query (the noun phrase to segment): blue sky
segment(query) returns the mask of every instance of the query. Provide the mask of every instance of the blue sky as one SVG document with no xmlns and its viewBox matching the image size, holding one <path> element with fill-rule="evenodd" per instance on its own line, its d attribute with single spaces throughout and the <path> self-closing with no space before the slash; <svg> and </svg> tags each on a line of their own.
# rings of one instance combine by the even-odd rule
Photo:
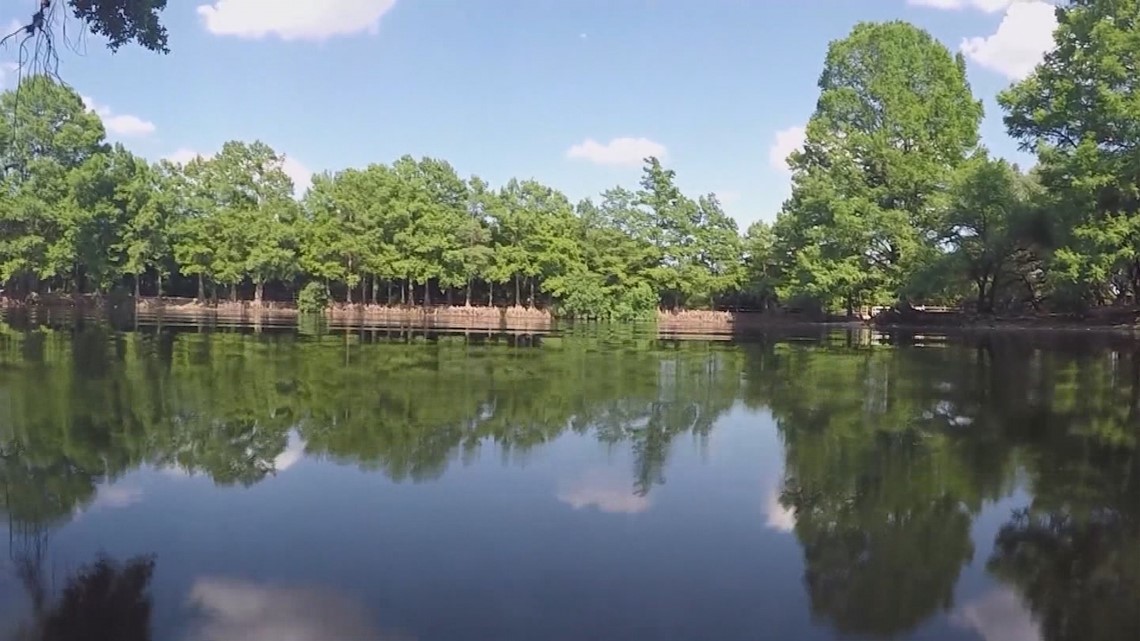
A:
<svg viewBox="0 0 1140 641">
<path fill-rule="evenodd" d="M 90 35 L 83 50 L 61 52 L 61 75 L 103 116 L 111 137 L 151 160 L 213 153 L 228 139 L 261 139 L 289 157 L 288 169 L 300 182 L 310 172 L 392 161 L 404 153 L 444 157 L 463 175 L 477 174 L 497 186 L 511 177 L 539 179 L 578 199 L 617 184 L 635 186 L 640 172 L 638 159 L 649 152 L 662 155 L 688 193 L 716 192 L 742 227 L 757 219 L 772 219 L 789 190 L 789 178 L 780 160 L 798 143 L 797 134 L 815 106 L 816 84 L 829 40 L 843 37 L 857 21 L 904 18 L 926 29 L 952 49 L 967 54 L 971 87 L 986 102 L 985 143 L 996 153 L 1026 164 L 1031 160 L 1006 137 L 993 95 L 1032 68 L 1051 42 L 1052 6 L 1037 0 L 273 0 L 172 0 L 165 14 L 172 53 L 164 57 L 131 46 L 111 55 Z M 0 26 L 30 13 L 34 0 L 8 0 L 0 6 Z M 11 87 L 15 76 L 9 64 L 0 66 L 0 81 Z M 12 47 L 0 52 L 0 61 L 13 62 L 17 55 Z"/>
</svg>

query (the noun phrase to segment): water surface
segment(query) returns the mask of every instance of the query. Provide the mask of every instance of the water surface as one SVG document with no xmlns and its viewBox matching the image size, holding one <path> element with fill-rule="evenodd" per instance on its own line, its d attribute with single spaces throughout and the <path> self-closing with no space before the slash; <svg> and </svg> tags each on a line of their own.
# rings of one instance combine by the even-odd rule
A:
<svg viewBox="0 0 1140 641">
<path fill-rule="evenodd" d="M 166 329 L 119 332 L 90 324 L 78 330 L 0 328 L 0 475 L 8 551 L 0 560 L 0 639 L 103 639 L 173 641 L 585 640 L 926 639 L 1131 641 L 1140 637 L 1140 348 L 1087 339 L 995 337 L 943 340 L 849 332 L 754 337 L 738 341 L 664 341 L 630 332 L 575 332 L 541 337 L 475 334 L 204 332 Z"/>
</svg>

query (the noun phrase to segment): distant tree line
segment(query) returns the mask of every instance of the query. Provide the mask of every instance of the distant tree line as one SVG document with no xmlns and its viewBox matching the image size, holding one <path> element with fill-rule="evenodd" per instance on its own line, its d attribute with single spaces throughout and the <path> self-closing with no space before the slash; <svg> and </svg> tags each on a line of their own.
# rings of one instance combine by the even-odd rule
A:
<svg viewBox="0 0 1140 641">
<path fill-rule="evenodd" d="M 742 235 L 713 194 L 693 198 L 682 193 L 671 170 L 648 157 L 637 189 L 617 187 L 578 203 L 534 180 L 512 180 L 496 189 L 477 177 L 464 178 L 443 159 L 402 157 L 394 162 L 314 176 L 311 188 L 298 200 L 279 154 L 263 143 L 227 142 L 218 154 L 184 163 L 149 163 L 106 141 L 102 124 L 73 91 L 44 76 L 32 76 L 1 98 L 0 281 L 10 297 L 36 292 L 82 293 L 132 287 L 136 294 L 289 301 L 308 282 L 349 303 L 545 306 L 564 316 L 632 320 L 661 308 L 768 307 L 777 304 L 839 312 L 896 303 L 966 305 L 980 312 L 1081 308 L 1135 302 L 1140 292 L 1140 101 L 1132 77 L 1137 65 L 1140 22 L 1117 18 L 1140 15 L 1140 0 L 1083 0 L 1058 7 L 1057 47 L 1028 78 L 998 95 L 1009 133 L 1039 156 L 1030 173 L 990 156 L 978 139 L 983 110 L 967 83 L 964 59 L 907 22 L 862 23 L 829 47 L 803 149 L 790 155 L 794 189 L 772 224 L 754 223 Z"/>
</svg>

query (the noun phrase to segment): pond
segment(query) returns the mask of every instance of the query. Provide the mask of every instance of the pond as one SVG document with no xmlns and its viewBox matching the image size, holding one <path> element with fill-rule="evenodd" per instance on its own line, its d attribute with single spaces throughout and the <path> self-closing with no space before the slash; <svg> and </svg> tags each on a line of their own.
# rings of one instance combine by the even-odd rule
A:
<svg viewBox="0 0 1140 641">
<path fill-rule="evenodd" d="M 666 340 L 632 331 L 592 330 L 542 336 L 381 331 L 319 333 L 151 328 L 122 332 L 90 323 L 78 330 L 0 328 L 0 476 L 8 550 L 0 559 L 0 639 L 99 639 L 173 641 L 587 640 L 924 639 L 1131 641 L 1140 637 L 1140 345 L 1109 339 L 984 334 L 950 339 L 817 329 L 728 340 Z"/>
</svg>

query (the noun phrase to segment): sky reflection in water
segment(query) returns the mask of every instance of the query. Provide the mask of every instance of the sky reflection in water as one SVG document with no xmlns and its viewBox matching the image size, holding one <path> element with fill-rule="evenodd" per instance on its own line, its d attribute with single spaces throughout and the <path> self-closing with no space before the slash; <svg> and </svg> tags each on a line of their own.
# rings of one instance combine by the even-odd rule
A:
<svg viewBox="0 0 1140 641">
<path fill-rule="evenodd" d="M 526 348 L 462 336 L 402 341 L 359 335 L 315 337 L 285 335 L 18 331 L 10 328 L 0 334 L 0 437 L 10 549 L 0 576 L 0 638 L 34 639 L 110 625 L 121 638 L 163 641 L 465 639 L 837 639 L 1137 639 L 1140 590 L 1140 459 L 1137 455 L 1140 358 L 1135 348 L 1055 339 L 967 340 L 933 346 L 856 334 L 774 337 L 733 344 L 574 334 L 547 337 Z"/>
</svg>

